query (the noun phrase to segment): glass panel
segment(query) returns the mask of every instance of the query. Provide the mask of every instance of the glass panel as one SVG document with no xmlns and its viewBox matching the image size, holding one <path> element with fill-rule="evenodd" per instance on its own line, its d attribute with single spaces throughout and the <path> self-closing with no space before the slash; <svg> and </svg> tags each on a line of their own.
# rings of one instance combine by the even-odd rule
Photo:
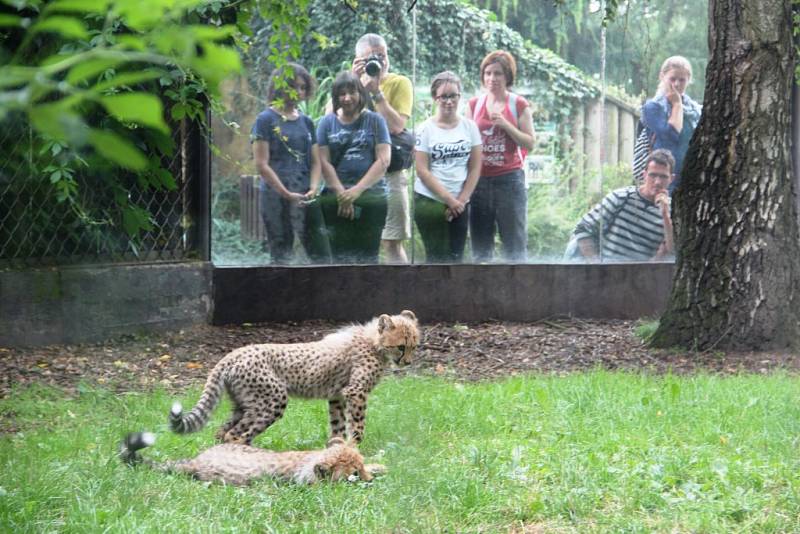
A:
<svg viewBox="0 0 800 534">
<path fill-rule="evenodd" d="M 603 253 L 590 261 L 664 258 L 664 211 L 654 202 L 669 182 L 659 164 L 640 181 L 633 178 L 634 146 L 639 135 L 642 104 L 648 102 L 646 140 L 656 133 L 655 148 L 666 147 L 682 156 L 699 115 L 706 61 L 707 6 L 705 2 L 630 2 L 622 6 L 603 36 L 601 2 L 577 2 L 556 8 L 551 2 L 483 0 L 474 3 L 494 13 L 442 0 L 387 17 L 383 0 L 359 3 L 356 15 L 329 2 L 313 1 L 310 27 L 329 38 L 324 48 L 310 36 L 299 60 L 316 80 L 318 91 L 295 92 L 306 79 L 295 75 L 292 86 L 271 91 L 283 99 L 270 110 L 269 25 L 256 20 L 246 77 L 228 84 L 227 112 L 214 120 L 213 260 L 218 264 L 268 264 L 432 262 L 539 262 L 588 261 L 575 253 L 593 248 Z M 406 127 L 417 132 L 417 165 L 401 173 L 390 173 L 353 190 L 378 157 L 387 131 L 399 131 L 397 109 L 407 110 Z M 677 53 L 684 54 L 692 69 L 691 85 L 683 86 L 682 65 L 664 71 L 674 90 L 695 98 L 681 98 L 683 125 L 679 136 L 667 121 L 674 97 L 656 92 L 663 60 Z M 345 78 L 337 83 L 337 114 L 326 118 L 336 74 L 351 68 L 355 59 L 358 74 L 370 61 L 382 77 L 382 84 L 370 83 L 363 92 Z M 309 139 L 318 141 L 324 186 L 321 194 L 308 193 L 315 173 L 308 157 Z M 476 143 L 482 145 L 480 176 L 470 194 L 469 165 Z M 386 43 L 367 41 L 356 55 L 356 41 L 369 31 L 379 31 Z M 256 166 L 265 156 L 282 186 L 268 185 L 269 172 Z M 533 142 L 523 134 L 529 115 L 533 126 Z M 294 109 L 293 101 L 315 123 L 311 127 Z M 505 54 L 489 55 L 498 49 L 511 51 L 516 72 Z M 408 90 L 413 92 L 413 109 L 403 103 Z M 360 114 L 361 104 L 380 115 Z M 466 115 L 478 119 L 475 126 L 461 118 Z M 436 74 L 450 71 L 433 84 Z M 251 144 L 251 130 L 260 121 Z"/>
</svg>

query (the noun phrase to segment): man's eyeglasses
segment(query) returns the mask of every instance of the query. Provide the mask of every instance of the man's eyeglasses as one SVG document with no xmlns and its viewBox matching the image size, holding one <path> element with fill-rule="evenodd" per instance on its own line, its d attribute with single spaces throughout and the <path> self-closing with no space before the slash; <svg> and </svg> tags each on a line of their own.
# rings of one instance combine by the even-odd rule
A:
<svg viewBox="0 0 800 534">
<path fill-rule="evenodd" d="M 461 94 L 459 93 L 452 93 L 450 94 L 446 94 L 437 96 L 436 99 L 442 102 L 452 101 L 453 102 L 457 101 L 460 98 Z"/>
</svg>

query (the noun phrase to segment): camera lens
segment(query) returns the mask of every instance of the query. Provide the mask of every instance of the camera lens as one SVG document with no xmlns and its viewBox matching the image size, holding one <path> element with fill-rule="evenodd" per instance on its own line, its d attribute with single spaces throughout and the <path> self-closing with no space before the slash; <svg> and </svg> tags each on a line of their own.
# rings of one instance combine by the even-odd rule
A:
<svg viewBox="0 0 800 534">
<path fill-rule="evenodd" d="M 368 75 L 372 77 L 378 76 L 381 72 L 382 66 L 380 62 L 376 60 L 369 60 L 365 66 L 365 70 Z"/>
</svg>

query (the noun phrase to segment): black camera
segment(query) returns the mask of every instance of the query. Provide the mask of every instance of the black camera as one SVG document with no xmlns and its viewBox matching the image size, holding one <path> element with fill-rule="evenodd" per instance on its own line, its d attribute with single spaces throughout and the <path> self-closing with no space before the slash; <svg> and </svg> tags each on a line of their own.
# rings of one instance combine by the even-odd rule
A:
<svg viewBox="0 0 800 534">
<path fill-rule="evenodd" d="M 369 76 L 374 77 L 378 77 L 383 68 L 383 62 L 381 57 L 373 54 L 369 56 L 366 60 L 365 67 L 365 71 Z"/>
</svg>

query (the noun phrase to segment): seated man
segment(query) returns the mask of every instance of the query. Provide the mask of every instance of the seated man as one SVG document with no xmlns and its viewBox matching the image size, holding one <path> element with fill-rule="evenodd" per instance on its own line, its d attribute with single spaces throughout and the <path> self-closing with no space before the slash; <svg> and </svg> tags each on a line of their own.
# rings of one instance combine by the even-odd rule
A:
<svg viewBox="0 0 800 534">
<path fill-rule="evenodd" d="M 668 187 L 673 178 L 672 172 L 675 160 L 669 150 L 659 149 L 653 151 L 647 159 L 641 184 L 621 188 L 611 192 L 606 197 L 581 219 L 575 228 L 571 242 L 577 245 L 574 256 L 591 260 L 601 258 L 605 260 L 640 261 L 665 258 L 674 254 L 672 222 L 670 216 L 670 203 Z"/>
</svg>

